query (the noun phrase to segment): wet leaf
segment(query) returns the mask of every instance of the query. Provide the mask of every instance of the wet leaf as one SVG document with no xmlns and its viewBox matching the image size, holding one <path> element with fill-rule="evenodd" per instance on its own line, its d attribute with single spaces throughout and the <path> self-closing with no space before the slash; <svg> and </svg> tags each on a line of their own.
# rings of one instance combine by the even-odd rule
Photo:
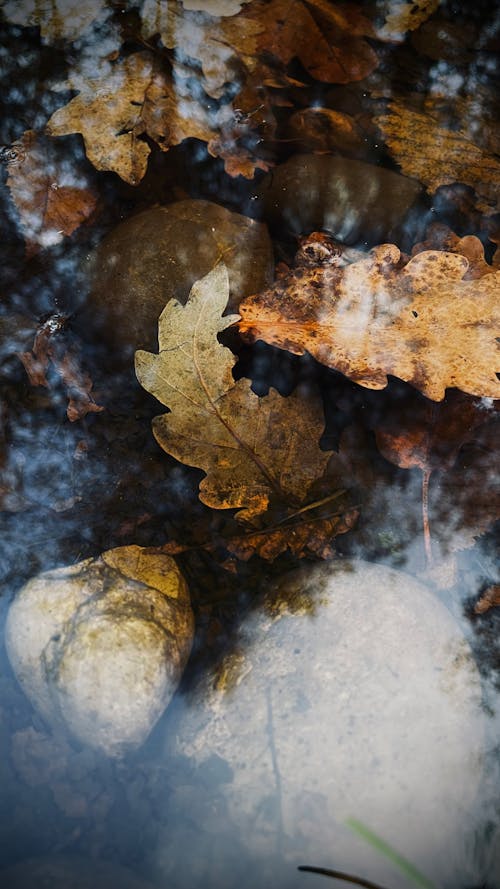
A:
<svg viewBox="0 0 500 889">
<path fill-rule="evenodd" d="M 314 107 L 295 112 L 289 119 L 287 129 L 287 137 L 297 141 L 300 147 L 309 151 L 326 152 L 339 151 L 348 156 L 361 156 L 365 147 L 365 140 L 362 132 L 353 117 L 347 114 L 327 108 Z"/>
<path fill-rule="evenodd" d="M 477 428 L 461 448 L 454 465 L 445 472 L 435 474 L 429 493 L 429 515 L 433 536 L 448 553 L 469 548 L 500 519 L 500 475 L 498 471 L 499 459 L 500 425 L 495 416 L 495 402 L 486 413 L 490 421 Z"/>
<path fill-rule="evenodd" d="M 248 7 L 247 16 L 265 22 L 265 27 L 258 38 L 258 51 L 274 54 L 285 66 L 296 56 L 310 75 L 316 79 L 330 83 L 347 83 L 363 79 L 378 66 L 378 56 L 361 35 L 373 35 L 371 24 L 356 8 L 329 3 L 325 0 L 296 0 L 291 10 L 289 0 L 272 0 L 268 5 L 258 0 Z"/>
<path fill-rule="evenodd" d="M 150 148 L 140 136 L 149 135 L 164 151 L 190 137 L 207 141 L 214 135 L 202 106 L 187 95 L 183 96 L 178 93 L 151 53 L 142 52 L 133 54 L 115 64 L 110 71 L 106 68 L 102 76 L 86 81 L 82 86 L 80 93 L 65 106 L 54 113 L 47 124 L 47 132 L 53 136 L 81 133 L 84 139 L 87 157 L 97 169 L 113 171 L 130 184 L 137 184 L 145 174 Z"/>
<path fill-rule="evenodd" d="M 498 607 L 500 604 L 500 584 L 496 584 L 487 588 L 482 594 L 475 605 L 474 610 L 475 614 L 482 614 L 494 607 Z"/>
<path fill-rule="evenodd" d="M 62 316 L 53 315 L 39 329 L 35 336 L 32 351 L 19 353 L 19 357 L 28 375 L 31 385 L 52 388 L 47 376 L 49 369 L 53 368 L 61 379 L 66 390 L 68 400 L 67 413 L 68 419 L 72 422 L 85 416 L 89 413 L 101 411 L 105 409 L 96 403 L 91 393 L 93 383 L 89 376 L 82 370 L 75 354 L 65 347 L 64 343 L 58 343 L 55 337 L 64 327 L 66 319 Z"/>
<path fill-rule="evenodd" d="M 274 528 L 265 529 L 225 540 L 225 547 L 240 560 L 245 561 L 256 555 L 270 562 L 283 553 L 288 552 L 299 558 L 311 557 L 315 556 L 324 559 L 332 558 L 335 553 L 333 542 L 338 535 L 346 533 L 354 527 L 359 515 L 358 510 L 352 509 L 345 513 L 328 518 L 319 517 Z"/>
<path fill-rule="evenodd" d="M 254 0 L 243 8 L 239 14 L 228 18 L 216 19 L 198 12 L 189 12 L 178 1 L 161 6 L 154 0 L 145 0 L 142 10 L 143 32 L 146 39 L 159 32 L 165 46 L 174 50 L 177 61 L 185 63 L 196 58 L 201 64 L 205 91 L 216 99 L 222 95 L 225 84 L 237 82 L 257 70 L 266 55 L 271 54 L 285 66 L 296 57 L 312 77 L 328 82 L 346 83 L 366 77 L 378 65 L 378 57 L 361 35 L 373 35 L 372 25 L 354 8 L 334 6 L 325 0 L 294 0 L 292 7 L 289 0 Z"/>
<path fill-rule="evenodd" d="M 273 389 L 262 399 L 252 393 L 249 380 L 233 381 L 232 370 L 235 360 L 231 352 L 217 341 L 217 334 L 232 324 L 238 316 L 220 317 L 228 301 L 229 287 L 226 267 L 221 264 L 193 286 L 186 306 L 170 300 L 159 320 L 159 355 L 142 351 L 136 352 L 136 374 L 142 386 L 170 409 L 171 413 L 155 417 L 153 431 L 160 446 L 179 461 L 203 469 L 207 475 L 200 485 L 200 499 L 209 506 L 216 508 L 240 508 L 240 518 L 247 519 L 266 511 L 271 497 L 293 503 L 301 502 L 315 478 L 321 476 L 330 455 L 321 451 L 318 444 L 324 425 L 321 403 L 313 396 L 296 393 L 284 399 Z"/>
<path fill-rule="evenodd" d="M 98 196 L 87 183 L 84 176 L 69 163 L 56 157 L 48 140 L 39 137 L 32 131 L 26 131 L 20 140 L 12 145 L 7 171 L 7 184 L 18 213 L 25 239 L 28 256 L 41 248 L 59 243 L 65 236 L 69 236 L 83 223 L 90 220 L 96 211 Z"/>
<path fill-rule="evenodd" d="M 214 16 L 232 16 L 237 14 L 243 5 L 250 2 L 250 0 L 182 0 L 184 8 L 189 11 L 201 11 Z"/>
<path fill-rule="evenodd" d="M 244 10 L 238 15 L 223 19 L 214 18 L 206 13 L 186 10 L 181 3 L 176 0 L 163 5 L 154 0 L 144 0 L 142 8 L 142 33 L 146 40 L 158 33 L 164 45 L 174 51 L 174 64 L 192 66 L 194 60 L 200 63 L 202 74 L 201 85 L 205 92 L 214 98 L 219 98 L 223 93 L 225 84 L 237 82 L 247 63 L 250 71 L 255 64 L 255 55 L 257 51 L 257 37 L 265 28 L 265 22 L 248 20 Z"/>
<path fill-rule="evenodd" d="M 458 391 L 450 391 L 443 402 L 437 403 L 413 399 L 407 399 L 404 406 L 399 406 L 397 413 L 383 418 L 375 430 L 377 445 L 384 457 L 401 468 L 412 468 L 417 467 L 425 471 L 449 469 L 455 462 L 458 452 L 466 442 L 473 440 L 477 429 L 490 420 L 491 413 L 481 399 L 469 397 Z"/>
<path fill-rule="evenodd" d="M 492 272 L 472 281 L 462 280 L 470 265 L 464 256 L 448 252 L 426 251 L 415 256 L 403 268 L 401 253 L 395 245 L 386 244 L 373 249 L 365 258 L 343 266 L 333 260 L 312 269 L 300 267 L 277 281 L 274 287 L 241 303 L 239 331 L 251 340 L 260 339 L 297 354 L 307 351 L 320 362 L 339 371 L 368 389 L 383 389 L 390 374 L 410 383 L 432 400 L 442 401 L 447 387 L 458 388 L 469 394 L 494 398 L 500 397 L 500 383 L 497 373 L 500 369 L 500 306 L 498 300 L 499 272 Z"/>
<path fill-rule="evenodd" d="M 404 40 L 407 31 L 412 31 L 416 29 L 434 13 L 439 6 L 440 0 L 383 0 L 382 4 L 377 2 L 377 16 L 383 16 L 383 23 L 376 30 L 377 39 L 399 42 Z"/>
<path fill-rule="evenodd" d="M 440 223 L 433 223 L 427 228 L 425 240 L 412 248 L 412 256 L 427 250 L 444 250 L 465 256 L 470 264 L 463 280 L 472 280 L 478 278 L 495 270 L 491 264 L 486 263 L 483 244 L 477 236 L 469 235 L 459 238 L 447 225 Z"/>
<path fill-rule="evenodd" d="M 2 5 L 2 13 L 7 21 L 23 26 L 39 26 L 43 37 L 50 42 L 63 39 L 74 40 L 83 34 L 100 14 L 105 6 L 101 0 L 87 0 L 83 3 L 79 0 L 21 0 L 7 0 Z"/>
<path fill-rule="evenodd" d="M 477 194 L 477 208 L 487 215 L 499 211 L 500 160 L 471 141 L 468 129 L 449 129 L 441 125 L 434 115 L 411 110 L 399 102 L 390 101 L 388 113 L 380 115 L 375 119 L 391 154 L 406 176 L 415 178 L 422 182 L 431 195 L 441 186 L 453 183 L 461 183 L 474 189 Z"/>
</svg>

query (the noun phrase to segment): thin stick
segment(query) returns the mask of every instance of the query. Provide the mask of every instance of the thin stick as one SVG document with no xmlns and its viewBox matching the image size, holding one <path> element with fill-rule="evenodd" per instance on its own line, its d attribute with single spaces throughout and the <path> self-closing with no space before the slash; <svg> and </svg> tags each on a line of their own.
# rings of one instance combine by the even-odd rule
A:
<svg viewBox="0 0 500 889">
<path fill-rule="evenodd" d="M 432 470 L 428 468 L 422 471 L 422 508 L 423 528 L 424 544 L 427 562 L 427 567 L 430 569 L 433 565 L 432 545 L 429 521 L 429 484 Z"/>
<path fill-rule="evenodd" d="M 385 889 L 385 888 L 373 882 L 360 877 L 331 869 L 309 866 L 299 866 L 298 869 L 300 871 L 316 873 L 359 885 L 368 889 Z"/>
</svg>

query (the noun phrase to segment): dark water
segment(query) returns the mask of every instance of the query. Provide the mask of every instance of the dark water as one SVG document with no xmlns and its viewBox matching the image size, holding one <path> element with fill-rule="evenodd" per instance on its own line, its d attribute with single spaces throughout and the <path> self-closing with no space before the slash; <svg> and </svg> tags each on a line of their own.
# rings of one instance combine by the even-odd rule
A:
<svg viewBox="0 0 500 889">
<path fill-rule="evenodd" d="M 178 696 L 141 749 L 115 761 L 67 739 L 54 737 L 20 690 L 2 645 L 0 657 L 0 866 L 9 867 L 38 856 L 52 867 L 59 854 L 60 886 L 69 885 L 75 870 L 92 885 L 126 886 L 124 873 L 100 870 L 96 861 L 127 868 L 143 887 L 313 886 L 326 877 L 295 872 L 297 862 L 336 868 L 333 844 L 331 861 L 301 861 L 301 848 L 262 853 L 250 821 L 237 819 L 230 797 L 231 767 L 215 752 L 202 766 L 182 748 L 182 733 L 199 676 L 211 677 L 223 654 L 237 649 L 237 626 L 253 613 L 263 588 L 298 564 L 287 554 L 270 564 L 255 557 L 232 573 L 222 569 L 220 557 L 195 546 L 217 535 L 236 533 L 237 524 L 220 511 L 211 511 L 197 500 L 202 473 L 176 462 L 159 449 L 150 431 L 159 404 L 139 387 L 130 360 L 130 325 L 120 336 L 87 324 L 88 256 L 117 224 L 152 206 L 189 198 L 209 200 L 269 224 L 276 261 L 292 262 L 309 194 L 299 186 L 286 224 L 262 198 L 265 172 L 232 178 L 202 140 L 188 139 L 163 154 L 153 144 L 146 176 L 134 187 L 110 172 L 97 172 L 86 158 L 80 135 L 54 140 L 52 161 L 66 172 L 68 182 L 88 183 L 100 197 L 97 216 L 69 237 L 26 254 L 25 235 L 6 180 L 22 153 L 19 141 L 27 130 L 43 131 L 50 116 L 76 93 L 53 88 L 71 75 L 87 75 L 101 59 L 120 51 L 124 57 L 151 47 L 165 63 L 191 64 L 186 31 L 168 53 L 157 37 L 145 42 L 139 27 L 147 9 L 131 3 L 88 4 L 89 28 L 75 34 L 67 23 L 76 20 L 76 6 L 57 4 L 66 28 L 41 32 L 35 21 L 51 22 L 48 3 L 0 3 L 3 18 L 0 57 L 2 80 L 0 135 L 4 165 L 0 197 L 2 292 L 0 315 L 0 454 L 2 626 L 12 597 L 31 576 L 124 545 L 158 546 L 171 538 L 194 546 L 178 559 L 190 584 L 197 627 L 193 653 Z M 298 385 L 323 396 L 327 423 L 322 446 L 337 449 L 344 434 L 358 473 L 348 503 L 362 508 L 356 529 L 337 539 L 337 553 L 395 567 L 428 581 L 469 642 L 481 677 L 485 733 L 478 745 L 486 753 L 466 840 L 436 823 L 446 866 L 429 874 L 443 887 L 500 886 L 500 817 L 497 806 L 498 668 L 498 613 L 475 615 L 472 606 L 483 589 L 498 582 L 498 523 L 494 522 L 499 482 L 496 427 L 465 442 L 449 473 L 436 473 L 429 493 L 435 570 L 428 572 L 422 535 L 421 472 L 394 467 L 377 451 L 373 432 L 387 416 L 404 419 L 424 409 L 425 398 L 394 378 L 383 392 L 364 389 L 307 357 L 298 358 L 267 345 L 230 342 L 240 356 L 234 375 L 250 377 L 258 395 L 274 386 L 285 396 Z M 421 107 L 439 97 L 441 121 L 493 156 L 498 149 L 498 18 L 488 4 L 442 3 L 425 24 L 398 43 L 367 39 L 381 61 L 363 80 L 338 85 L 317 80 L 294 58 L 286 69 L 293 82 L 281 90 L 288 103 L 276 108 L 277 129 L 245 133 L 244 146 L 271 166 L 315 149 L 289 134 L 289 116 L 299 109 L 326 107 L 361 120 L 365 139 L 357 159 L 374 168 L 399 169 L 373 128 L 373 117 L 386 97 L 401 96 Z M 422 238 L 430 221 L 449 226 L 458 236 L 475 235 L 483 243 L 487 262 L 493 259 L 500 218 L 480 207 L 471 187 L 461 184 L 422 195 L 403 219 L 396 219 L 381 236 L 366 208 L 367 194 L 355 189 L 346 196 L 353 225 L 349 245 L 364 250 L 389 236 L 405 251 Z M 66 416 L 67 393 L 55 369 L 47 370 L 49 387 L 31 385 L 17 354 L 32 348 L 34 334 L 47 319 L 61 326 L 55 342 L 76 354 L 79 367 L 92 378 L 96 402 L 106 408 L 71 423 Z M 388 868 L 381 853 L 372 853 L 388 889 L 413 885 L 401 870 Z M 361 842 L 359 859 L 341 861 L 343 869 L 378 879 Z M 196 65 L 186 82 L 193 97 L 202 95 L 201 72 Z M 366 4 L 373 15 L 383 16 L 388 4 Z M 394 196 L 380 188 L 378 200 L 388 208 Z M 353 158 L 345 145 L 335 155 Z M 189 239 L 179 226 L 180 247 Z M 459 119 L 460 100 L 469 109 Z M 483 406 L 495 416 L 491 398 Z M 307 712 L 294 717 L 307 724 Z M 425 871 L 425 859 L 413 863 Z"/>
</svg>

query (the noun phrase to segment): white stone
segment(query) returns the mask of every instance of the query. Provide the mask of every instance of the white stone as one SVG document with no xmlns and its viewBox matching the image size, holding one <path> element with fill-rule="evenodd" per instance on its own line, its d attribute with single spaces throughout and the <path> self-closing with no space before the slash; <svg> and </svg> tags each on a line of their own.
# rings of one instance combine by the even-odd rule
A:
<svg viewBox="0 0 500 889">
<path fill-rule="evenodd" d="M 465 886 L 473 866 L 472 845 L 484 745 L 479 676 L 466 641 L 451 615 L 425 586 L 401 572 L 360 561 L 349 565 L 315 566 L 287 581 L 299 610 L 292 614 L 283 603 L 278 617 L 259 612 L 243 625 L 236 672 L 225 690 L 208 677 L 196 692 L 182 701 L 175 728 L 175 750 L 187 756 L 203 782 L 209 782 L 210 762 L 222 764 L 223 783 L 213 785 L 213 809 L 227 809 L 228 828 L 226 838 L 216 837 L 221 849 L 239 848 L 239 872 L 224 873 L 224 852 L 219 853 L 217 876 L 199 860 L 195 872 L 196 848 L 186 857 L 182 834 L 162 838 L 158 856 L 160 872 L 168 878 L 172 866 L 180 886 L 188 885 L 192 872 L 202 874 L 204 887 L 269 885 L 276 889 L 319 885 L 321 877 L 296 872 L 299 863 L 327 867 L 358 874 L 393 889 L 412 886 L 400 870 L 345 825 L 348 818 L 358 819 L 440 886 Z M 194 819 L 195 806 L 190 795 L 189 808 Z"/>
<path fill-rule="evenodd" d="M 193 633 L 193 619 L 187 587 L 174 560 L 165 555 L 130 546 L 108 551 L 96 559 L 89 559 L 70 567 L 46 572 L 28 582 L 18 593 L 9 610 L 6 626 L 6 647 L 11 664 L 21 685 L 35 707 L 53 728 L 70 732 L 78 740 L 111 756 L 118 755 L 142 744 L 168 704 L 177 686 L 191 648 Z"/>
</svg>

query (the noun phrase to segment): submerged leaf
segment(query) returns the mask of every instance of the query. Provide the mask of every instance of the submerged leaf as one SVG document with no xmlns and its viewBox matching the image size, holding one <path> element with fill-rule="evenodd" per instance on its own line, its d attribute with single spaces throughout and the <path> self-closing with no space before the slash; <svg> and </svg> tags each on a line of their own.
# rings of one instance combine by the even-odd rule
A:
<svg viewBox="0 0 500 889">
<path fill-rule="evenodd" d="M 97 204 L 97 195 L 87 183 L 80 173 L 72 169 L 71 165 L 55 157 L 48 140 L 43 140 L 32 131 L 26 131 L 18 142 L 13 144 L 8 164 L 7 183 L 14 203 L 17 209 L 25 238 L 28 256 L 41 248 L 51 246 L 60 242 L 64 236 L 70 236 L 81 224 L 93 217 Z"/>
<path fill-rule="evenodd" d="M 253 393 L 248 380 L 233 381 L 232 370 L 235 360 L 231 352 L 217 341 L 217 334 L 232 324 L 238 316 L 220 317 L 228 301 L 229 287 L 226 266 L 220 265 L 194 285 L 185 306 L 170 300 L 159 319 L 159 355 L 142 351 L 136 352 L 136 374 L 142 386 L 170 409 L 170 413 L 155 418 L 153 425 L 154 434 L 161 447 L 181 462 L 203 469 L 207 475 L 200 485 L 200 499 L 212 508 L 242 508 L 241 516 L 246 519 L 266 511 L 271 496 L 293 503 L 301 502 L 315 478 L 321 476 L 330 455 L 318 447 L 324 423 L 320 399 L 295 393 L 284 399 L 272 388 L 267 396 L 260 398 Z"/>
<path fill-rule="evenodd" d="M 448 252 L 425 251 L 415 256 L 403 268 L 401 253 L 395 245 L 387 244 L 374 249 L 364 258 L 344 266 L 334 258 L 328 263 L 311 269 L 299 268 L 278 280 L 273 288 L 241 302 L 239 331 L 252 340 L 260 339 L 297 354 L 307 351 L 320 362 L 341 372 L 366 388 L 379 389 L 386 387 L 390 374 L 410 383 L 432 400 L 442 401 L 447 387 L 455 387 L 473 395 L 500 398 L 500 307 L 498 299 L 500 273 L 492 271 L 476 280 L 463 281 L 470 263 L 464 256 Z"/>
<path fill-rule="evenodd" d="M 137 184 L 145 175 L 150 148 L 140 137 L 146 135 L 156 141 L 164 151 L 190 137 L 209 141 L 215 134 L 208 124 L 206 114 L 201 104 L 188 97 L 179 96 L 151 53 L 140 51 L 115 64 L 110 71 L 106 68 L 103 74 L 83 83 L 79 95 L 54 113 L 47 124 L 47 132 L 53 136 L 81 133 L 84 139 L 87 157 L 97 169 L 113 171 L 130 184 Z"/>
<path fill-rule="evenodd" d="M 384 15 L 383 23 L 376 31 L 377 39 L 399 42 L 404 40 L 407 31 L 414 31 L 435 12 L 439 5 L 440 0 L 383 0 L 377 3 L 377 15 Z"/>
<path fill-rule="evenodd" d="M 2 5 L 2 13 L 7 21 L 23 26 L 40 26 L 41 34 L 47 41 L 54 41 L 62 39 L 73 40 L 81 36 L 98 17 L 106 7 L 101 0 L 87 0 L 83 3 L 79 0 L 21 0 L 7 0 Z"/>
<path fill-rule="evenodd" d="M 411 110 L 399 102 L 391 101 L 388 113 L 378 116 L 376 122 L 386 142 L 389 151 L 406 175 L 417 179 L 423 183 L 431 194 L 442 185 L 460 183 L 475 189 L 478 209 L 485 213 L 495 213 L 499 210 L 500 162 L 496 156 L 487 152 L 471 141 L 467 130 L 453 130 L 443 127 L 434 115 Z"/>
</svg>

